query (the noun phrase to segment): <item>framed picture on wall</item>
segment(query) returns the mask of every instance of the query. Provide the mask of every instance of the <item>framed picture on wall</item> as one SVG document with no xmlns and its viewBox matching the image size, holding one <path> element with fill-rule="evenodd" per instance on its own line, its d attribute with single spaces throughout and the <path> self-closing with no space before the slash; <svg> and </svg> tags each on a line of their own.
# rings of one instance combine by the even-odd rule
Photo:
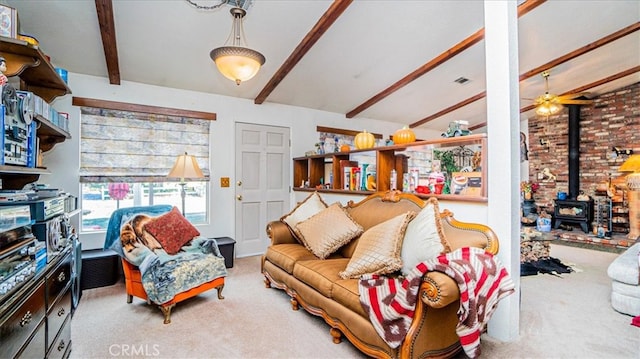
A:
<svg viewBox="0 0 640 359">
<path fill-rule="evenodd" d="M 17 10 L 11 7 L 4 5 L 0 4 L 0 36 L 15 38 L 17 37 L 17 30 L 18 26 L 17 21 Z"/>
</svg>

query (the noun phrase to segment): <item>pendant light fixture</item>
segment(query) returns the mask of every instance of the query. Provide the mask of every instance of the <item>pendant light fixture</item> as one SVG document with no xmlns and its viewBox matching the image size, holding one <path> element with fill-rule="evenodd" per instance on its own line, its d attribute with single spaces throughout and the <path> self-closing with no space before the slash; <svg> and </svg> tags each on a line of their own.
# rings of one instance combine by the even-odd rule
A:
<svg viewBox="0 0 640 359">
<path fill-rule="evenodd" d="M 210 53 L 210 57 L 215 63 L 219 71 L 227 78 L 236 82 L 237 85 L 254 77 L 265 62 L 265 57 L 260 53 L 254 50 L 247 48 L 243 27 L 243 19 L 246 14 L 245 10 L 239 7 L 234 7 L 230 11 L 233 18 L 232 30 L 224 46 L 213 49 Z"/>
</svg>

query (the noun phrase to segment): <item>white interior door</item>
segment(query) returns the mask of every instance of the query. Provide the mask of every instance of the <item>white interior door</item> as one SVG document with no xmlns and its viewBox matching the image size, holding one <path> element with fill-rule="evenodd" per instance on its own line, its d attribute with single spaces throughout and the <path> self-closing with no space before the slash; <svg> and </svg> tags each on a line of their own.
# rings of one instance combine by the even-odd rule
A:
<svg viewBox="0 0 640 359">
<path fill-rule="evenodd" d="M 269 242 L 265 229 L 268 222 L 279 218 L 289 209 L 290 187 L 290 132 L 288 128 L 271 126 L 237 123 L 235 131 L 236 155 L 236 172 L 235 176 L 236 196 L 235 216 L 236 220 L 236 255 L 240 257 L 263 254 L 268 246 Z"/>
</svg>

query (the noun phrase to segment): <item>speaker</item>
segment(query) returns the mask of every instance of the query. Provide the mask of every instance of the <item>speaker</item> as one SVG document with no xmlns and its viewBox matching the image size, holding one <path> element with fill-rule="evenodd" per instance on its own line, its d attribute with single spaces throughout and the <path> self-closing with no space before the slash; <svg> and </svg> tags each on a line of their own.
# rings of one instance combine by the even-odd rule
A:
<svg viewBox="0 0 640 359">
<path fill-rule="evenodd" d="M 98 249 L 100 250 L 91 250 L 82 252 L 82 264 L 80 286 L 82 290 L 108 286 L 116 284 L 120 276 L 120 259 L 118 255 L 115 251 Z"/>
<path fill-rule="evenodd" d="M 78 237 L 74 233 L 70 238 L 72 242 L 73 249 L 72 249 L 74 253 L 72 267 L 72 285 L 71 289 L 72 295 L 72 315 L 79 304 L 80 299 L 82 295 L 81 281 L 82 263 L 82 245 Z"/>
</svg>

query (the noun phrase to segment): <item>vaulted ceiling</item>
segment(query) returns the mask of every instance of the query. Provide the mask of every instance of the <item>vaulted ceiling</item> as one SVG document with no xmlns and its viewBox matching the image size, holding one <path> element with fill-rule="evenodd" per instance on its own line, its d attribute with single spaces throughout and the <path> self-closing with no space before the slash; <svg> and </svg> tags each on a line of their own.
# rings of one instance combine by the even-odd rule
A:
<svg viewBox="0 0 640 359">
<path fill-rule="evenodd" d="M 481 129 L 486 124 L 484 32 L 483 1 L 460 1 L 380 0 L 376 1 L 316 0 L 247 0 L 248 10 L 243 26 L 249 46 L 265 55 L 266 63 L 256 77 L 238 86 L 221 75 L 209 57 L 209 50 L 223 45 L 230 32 L 232 20 L 228 4 L 213 10 L 198 9 L 186 0 L 164 0 L 28 1 L 7 0 L 7 4 L 18 9 L 22 32 L 35 36 L 54 64 L 71 72 L 106 77 L 116 86 L 121 80 L 251 99 L 258 107 L 273 102 L 345 114 L 344 128 L 350 129 L 349 118 L 359 117 L 396 122 L 414 127 L 441 130 L 452 120 L 467 120 L 472 128 Z M 519 62 L 521 107 L 523 116 L 533 116 L 533 99 L 545 92 L 541 71 L 550 70 L 549 91 L 556 94 L 587 91 L 593 97 L 640 81 L 640 2 L 636 0 L 598 1 L 528 0 L 519 2 Z M 196 5 L 214 7 L 220 0 L 192 0 Z M 460 78 L 469 79 L 463 85 L 454 81 Z"/>
</svg>

